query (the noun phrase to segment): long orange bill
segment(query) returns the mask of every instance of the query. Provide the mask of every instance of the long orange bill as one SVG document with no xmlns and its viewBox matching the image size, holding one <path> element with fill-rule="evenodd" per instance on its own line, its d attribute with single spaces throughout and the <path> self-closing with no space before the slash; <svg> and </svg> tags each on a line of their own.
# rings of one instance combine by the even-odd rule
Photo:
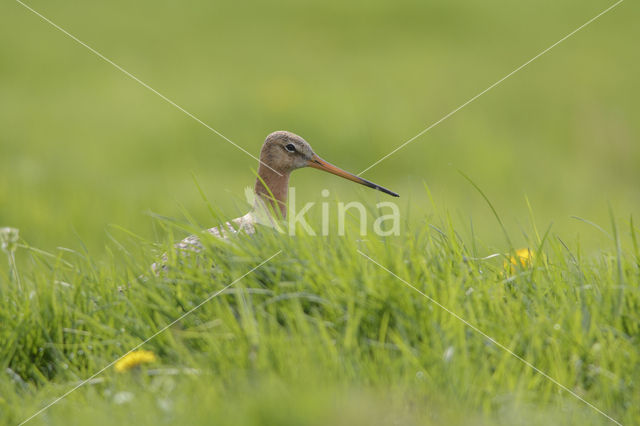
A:
<svg viewBox="0 0 640 426">
<path fill-rule="evenodd" d="M 310 167 L 325 171 L 349 180 L 386 193 L 395 197 L 400 197 L 397 193 L 391 191 L 374 183 L 345 171 L 327 162 L 314 154 L 308 165 Z"/>
</svg>

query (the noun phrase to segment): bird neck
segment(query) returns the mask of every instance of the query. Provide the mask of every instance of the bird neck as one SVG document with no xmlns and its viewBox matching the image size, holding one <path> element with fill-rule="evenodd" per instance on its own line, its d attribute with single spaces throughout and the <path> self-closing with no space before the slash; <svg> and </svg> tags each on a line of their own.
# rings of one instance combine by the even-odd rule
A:
<svg viewBox="0 0 640 426">
<path fill-rule="evenodd" d="M 280 214 L 282 218 L 285 218 L 289 178 L 289 172 L 278 173 L 262 164 L 260 164 L 258 171 L 258 177 L 255 184 L 254 191 L 257 197 L 256 202 L 261 201 L 261 204 L 265 204 L 273 211 Z"/>
</svg>

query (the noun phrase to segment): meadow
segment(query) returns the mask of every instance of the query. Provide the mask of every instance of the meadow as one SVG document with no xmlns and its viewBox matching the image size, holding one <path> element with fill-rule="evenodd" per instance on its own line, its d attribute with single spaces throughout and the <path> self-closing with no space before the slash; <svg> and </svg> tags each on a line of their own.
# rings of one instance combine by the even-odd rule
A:
<svg viewBox="0 0 640 426">
<path fill-rule="evenodd" d="M 639 96 L 638 5 L 627 0 L 367 172 L 363 176 L 400 193 L 401 231 L 397 236 L 360 235 L 358 221 L 351 216 L 345 236 L 291 236 L 268 229 L 227 242 L 208 239 L 201 258 L 170 258 L 168 272 L 155 276 L 148 267 L 182 237 L 246 212 L 244 189 L 255 181 L 256 161 L 86 49 L 15 1 L 0 4 L 0 227 L 18 228 L 20 240 L 0 253 L 0 424 L 19 424 L 91 376 L 89 380 L 27 424 L 595 424 L 640 424 L 640 249 L 640 191 Z M 323 158 L 357 174 L 614 3 L 600 0 L 526 3 L 441 1 L 263 2 L 34 2 L 26 3 L 256 156 L 267 133 L 283 128 L 303 135 Z M 358 201 L 367 207 L 370 224 L 380 213 L 373 206 L 387 196 L 311 169 L 292 175 L 299 202 L 327 201 L 333 213 L 338 202 Z M 139 348 L 153 353 L 153 361 L 129 370 L 102 369 L 167 325 L 172 325 Z M 521 247 L 534 253 L 530 262 L 510 261 Z M 315 207 L 308 221 L 319 228 L 320 213 Z"/>
</svg>

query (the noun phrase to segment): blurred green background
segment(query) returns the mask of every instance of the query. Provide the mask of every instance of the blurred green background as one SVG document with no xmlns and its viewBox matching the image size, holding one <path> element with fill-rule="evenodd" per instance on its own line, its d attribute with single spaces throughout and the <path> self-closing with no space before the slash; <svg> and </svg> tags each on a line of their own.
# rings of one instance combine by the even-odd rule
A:
<svg viewBox="0 0 640 426">
<path fill-rule="evenodd" d="M 303 135 L 324 159 L 357 173 L 612 4 L 604 0 L 515 2 L 499 1 L 290 1 L 276 2 L 194 1 L 86 2 L 30 0 L 29 5 L 257 156 L 266 134 L 283 128 Z M 0 226 L 16 226 L 29 243 L 45 248 L 85 244 L 94 251 L 102 250 L 107 240 L 106 228 L 111 222 L 154 238 L 149 211 L 179 218 L 181 205 L 205 226 L 209 216 L 192 178 L 195 174 L 211 202 L 232 218 L 246 209 L 241 192 L 254 181 L 255 161 L 85 49 L 13 0 L 0 3 Z M 414 221 L 432 211 L 423 183 L 429 186 L 438 205 L 466 224 L 472 218 L 481 241 L 500 242 L 499 229 L 485 202 L 457 170 L 469 175 L 494 203 L 511 233 L 516 235 L 528 219 L 525 195 L 529 197 L 539 223 L 565 235 L 581 234 L 596 247 L 601 237 L 594 229 L 569 217 L 575 215 L 608 226 L 608 202 L 619 219 L 626 219 L 640 208 L 639 86 L 640 65 L 638 4 L 628 0 L 364 175 L 402 194 L 401 205 Z M 347 201 L 356 197 L 374 203 L 385 196 L 310 169 L 293 175 L 300 201 L 319 200 L 321 188 L 330 188 L 333 196 Z"/>
</svg>

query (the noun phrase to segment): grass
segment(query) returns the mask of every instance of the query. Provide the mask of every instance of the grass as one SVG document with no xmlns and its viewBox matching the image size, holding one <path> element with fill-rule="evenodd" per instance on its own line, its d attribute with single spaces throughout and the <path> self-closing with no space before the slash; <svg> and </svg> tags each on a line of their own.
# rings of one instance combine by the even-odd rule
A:
<svg viewBox="0 0 640 426">
<path fill-rule="evenodd" d="M 351 220 L 346 237 L 287 236 L 265 228 L 254 236 L 240 236 L 227 243 L 207 238 L 203 257 L 170 258 L 168 272 L 156 277 L 147 270 L 155 254 L 170 247 L 170 240 L 192 226 L 159 219 L 158 225 L 167 231 L 168 243 L 160 247 L 123 231 L 115 232 L 109 258 L 98 261 L 85 253 L 62 250 L 48 255 L 22 244 L 17 252 L 23 290 L 4 272 L 0 331 L 2 369 L 9 372 L 0 382 L 2 423 L 17 423 L 114 360 L 277 252 L 274 258 L 143 345 L 159 358 L 155 363 L 122 374 L 110 368 L 34 419 L 32 424 L 137 423 L 197 423 L 212 420 L 222 424 L 363 424 L 397 422 L 405 424 L 529 424 L 562 423 L 608 424 L 608 420 L 362 256 L 366 254 L 623 424 L 633 424 L 640 416 L 638 401 L 640 305 L 637 229 L 627 223 L 627 233 L 619 229 L 610 248 L 590 257 L 552 232 L 544 241 L 533 236 L 528 245 L 537 253 L 531 266 L 506 267 L 504 256 L 475 261 L 482 254 L 470 248 L 480 242 L 464 241 L 454 223 L 444 213 L 394 237 L 357 239 L 358 222 Z"/>
</svg>

